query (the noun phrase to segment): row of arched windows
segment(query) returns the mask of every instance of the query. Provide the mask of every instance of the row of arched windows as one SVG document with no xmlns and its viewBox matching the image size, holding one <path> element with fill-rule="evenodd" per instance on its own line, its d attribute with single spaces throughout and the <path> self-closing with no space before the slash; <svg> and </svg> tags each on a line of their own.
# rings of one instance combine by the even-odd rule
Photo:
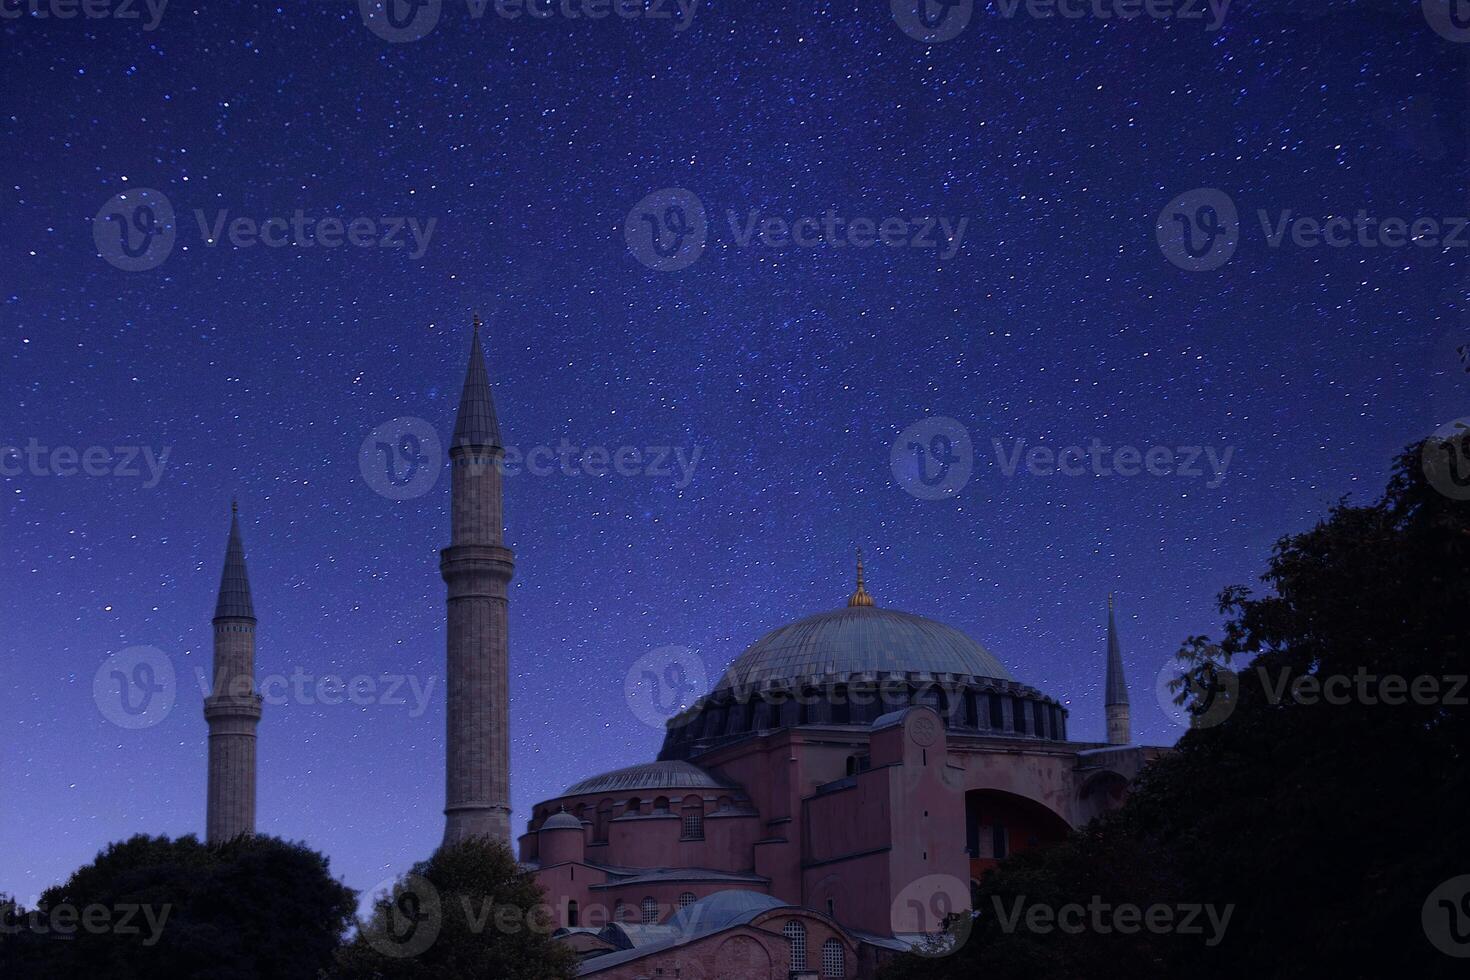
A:
<svg viewBox="0 0 1470 980">
<path fill-rule="evenodd" d="M 639 922 L 644 925 L 653 925 L 659 922 L 661 908 L 655 898 L 648 896 L 641 901 L 639 908 Z M 633 920 L 632 907 L 625 902 L 619 901 L 615 904 L 614 915 L 616 921 L 627 923 Z M 698 898 L 691 892 L 684 892 L 678 896 L 677 907 L 682 910 L 695 902 Z M 569 904 L 569 919 L 574 918 L 577 914 L 575 901 Z M 576 925 L 576 921 L 569 921 L 568 925 Z"/>
<path fill-rule="evenodd" d="M 782 934 L 790 942 L 790 955 L 789 970 L 793 973 L 806 972 L 808 967 L 807 931 L 805 925 L 797 920 L 788 920 L 783 927 Z M 828 939 L 823 944 L 821 950 L 821 975 L 825 978 L 841 978 L 846 976 L 845 961 L 845 950 L 838 939 Z"/>
</svg>

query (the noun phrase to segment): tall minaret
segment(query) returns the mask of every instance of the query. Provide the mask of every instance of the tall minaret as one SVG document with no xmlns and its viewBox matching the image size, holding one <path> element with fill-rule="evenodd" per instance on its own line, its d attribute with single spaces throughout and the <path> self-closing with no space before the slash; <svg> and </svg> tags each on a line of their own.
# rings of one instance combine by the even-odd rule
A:
<svg viewBox="0 0 1470 980">
<path fill-rule="evenodd" d="M 1114 600 L 1111 592 L 1108 601 L 1107 663 L 1105 685 L 1105 707 L 1108 744 L 1125 745 L 1130 742 L 1130 715 L 1129 702 L 1120 649 L 1114 619 Z"/>
<path fill-rule="evenodd" d="M 448 592 L 447 651 L 446 825 L 444 843 L 449 845 L 475 836 L 488 836 L 510 844 L 508 748 L 508 585 L 513 573 L 513 554 L 503 543 L 501 458 L 503 451 L 480 340 L 481 321 L 476 315 L 468 369 L 449 455 L 452 471 L 452 544 L 441 552 L 441 570 Z"/>
<path fill-rule="evenodd" d="M 262 713 L 262 697 L 254 690 L 255 618 L 238 519 L 238 506 L 232 503 L 232 521 L 214 619 L 213 693 L 204 700 L 204 715 L 209 727 L 209 751 L 206 834 L 208 843 L 222 842 L 255 831 L 256 785 L 256 727 Z"/>
</svg>

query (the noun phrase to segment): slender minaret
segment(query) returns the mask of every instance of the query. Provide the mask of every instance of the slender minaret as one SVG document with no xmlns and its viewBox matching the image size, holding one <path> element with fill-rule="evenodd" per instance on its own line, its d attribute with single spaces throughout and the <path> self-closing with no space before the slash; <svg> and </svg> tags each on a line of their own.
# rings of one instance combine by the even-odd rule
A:
<svg viewBox="0 0 1470 980">
<path fill-rule="evenodd" d="M 1130 742 L 1130 715 L 1129 702 L 1120 649 L 1114 619 L 1114 600 L 1111 592 L 1108 599 L 1107 665 L 1105 684 L 1105 707 L 1108 744 L 1125 745 Z"/>
<path fill-rule="evenodd" d="M 481 321 L 476 315 L 470 359 L 449 454 L 452 472 L 452 544 L 441 552 L 441 570 L 448 592 L 447 647 L 446 825 L 444 843 L 449 845 L 475 836 L 487 836 L 509 843 L 508 700 L 508 585 L 513 573 L 513 554 L 503 543 L 501 459 L 503 451 L 480 340 Z"/>
<path fill-rule="evenodd" d="M 262 698 L 254 691 L 254 665 L 256 624 L 238 519 L 238 506 L 232 503 L 232 520 L 213 625 L 214 632 L 213 691 L 204 701 L 204 715 L 209 727 L 209 750 L 206 835 L 208 843 L 222 842 L 255 831 L 256 785 L 256 727 L 262 713 Z"/>
</svg>

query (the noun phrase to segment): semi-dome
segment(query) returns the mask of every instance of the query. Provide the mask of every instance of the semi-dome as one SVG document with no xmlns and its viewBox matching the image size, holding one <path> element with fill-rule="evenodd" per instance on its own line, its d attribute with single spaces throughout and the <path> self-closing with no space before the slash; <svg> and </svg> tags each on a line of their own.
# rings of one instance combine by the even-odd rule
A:
<svg viewBox="0 0 1470 980">
<path fill-rule="evenodd" d="M 716 686 L 716 691 L 775 683 L 783 686 L 807 677 L 860 674 L 944 673 L 1010 680 L 1015 679 L 994 656 L 958 629 L 925 617 L 869 605 L 855 605 L 807 617 L 772 631 L 739 655 Z"/>
<path fill-rule="evenodd" d="M 590 777 L 571 786 L 564 792 L 564 796 L 632 790 L 671 789 L 732 788 L 701 768 L 682 760 L 668 760 L 641 764 Z"/>
</svg>

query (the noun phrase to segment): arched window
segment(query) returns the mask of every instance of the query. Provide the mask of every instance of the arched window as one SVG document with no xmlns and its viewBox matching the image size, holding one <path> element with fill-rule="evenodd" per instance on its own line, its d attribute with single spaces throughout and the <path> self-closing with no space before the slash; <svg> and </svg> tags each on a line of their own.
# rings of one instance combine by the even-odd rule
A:
<svg viewBox="0 0 1470 980">
<path fill-rule="evenodd" d="M 653 803 L 653 813 L 658 814 L 666 814 L 669 810 L 669 801 L 667 797 L 660 796 L 656 798 Z"/>
<path fill-rule="evenodd" d="M 598 804 L 594 835 L 594 841 L 606 843 L 608 839 L 608 831 L 611 820 L 613 804 L 611 800 L 603 800 Z"/>
<path fill-rule="evenodd" d="M 621 900 L 617 900 L 614 909 L 614 915 L 615 921 L 622 923 L 631 921 L 631 911 L 629 906 Z"/>
<path fill-rule="evenodd" d="M 569 900 L 567 908 L 566 923 L 567 927 L 577 927 L 579 924 L 579 908 L 578 903 L 574 900 Z"/>
<path fill-rule="evenodd" d="M 682 827 L 681 840 L 704 840 L 703 813 L 703 801 L 697 796 L 686 798 L 682 811 Z"/>
<path fill-rule="evenodd" d="M 845 952 L 840 942 L 835 939 L 828 939 L 822 945 L 822 976 L 826 978 L 845 978 Z"/>
<path fill-rule="evenodd" d="M 630 815 L 639 815 L 641 811 L 641 802 L 639 798 L 633 798 L 627 801 L 625 808 L 624 813 Z"/>
<path fill-rule="evenodd" d="M 679 895 L 677 902 L 679 909 L 683 909 L 696 902 L 696 896 L 691 892 L 686 892 Z"/>
<path fill-rule="evenodd" d="M 652 896 L 643 898 L 641 905 L 641 920 L 643 925 L 652 925 L 657 923 L 659 911 L 657 902 Z"/>
<path fill-rule="evenodd" d="M 791 972 L 802 972 L 806 971 L 807 957 L 806 942 L 807 938 L 806 927 L 798 920 L 788 920 L 783 927 L 782 934 L 790 941 L 790 961 L 789 968 Z"/>
</svg>

